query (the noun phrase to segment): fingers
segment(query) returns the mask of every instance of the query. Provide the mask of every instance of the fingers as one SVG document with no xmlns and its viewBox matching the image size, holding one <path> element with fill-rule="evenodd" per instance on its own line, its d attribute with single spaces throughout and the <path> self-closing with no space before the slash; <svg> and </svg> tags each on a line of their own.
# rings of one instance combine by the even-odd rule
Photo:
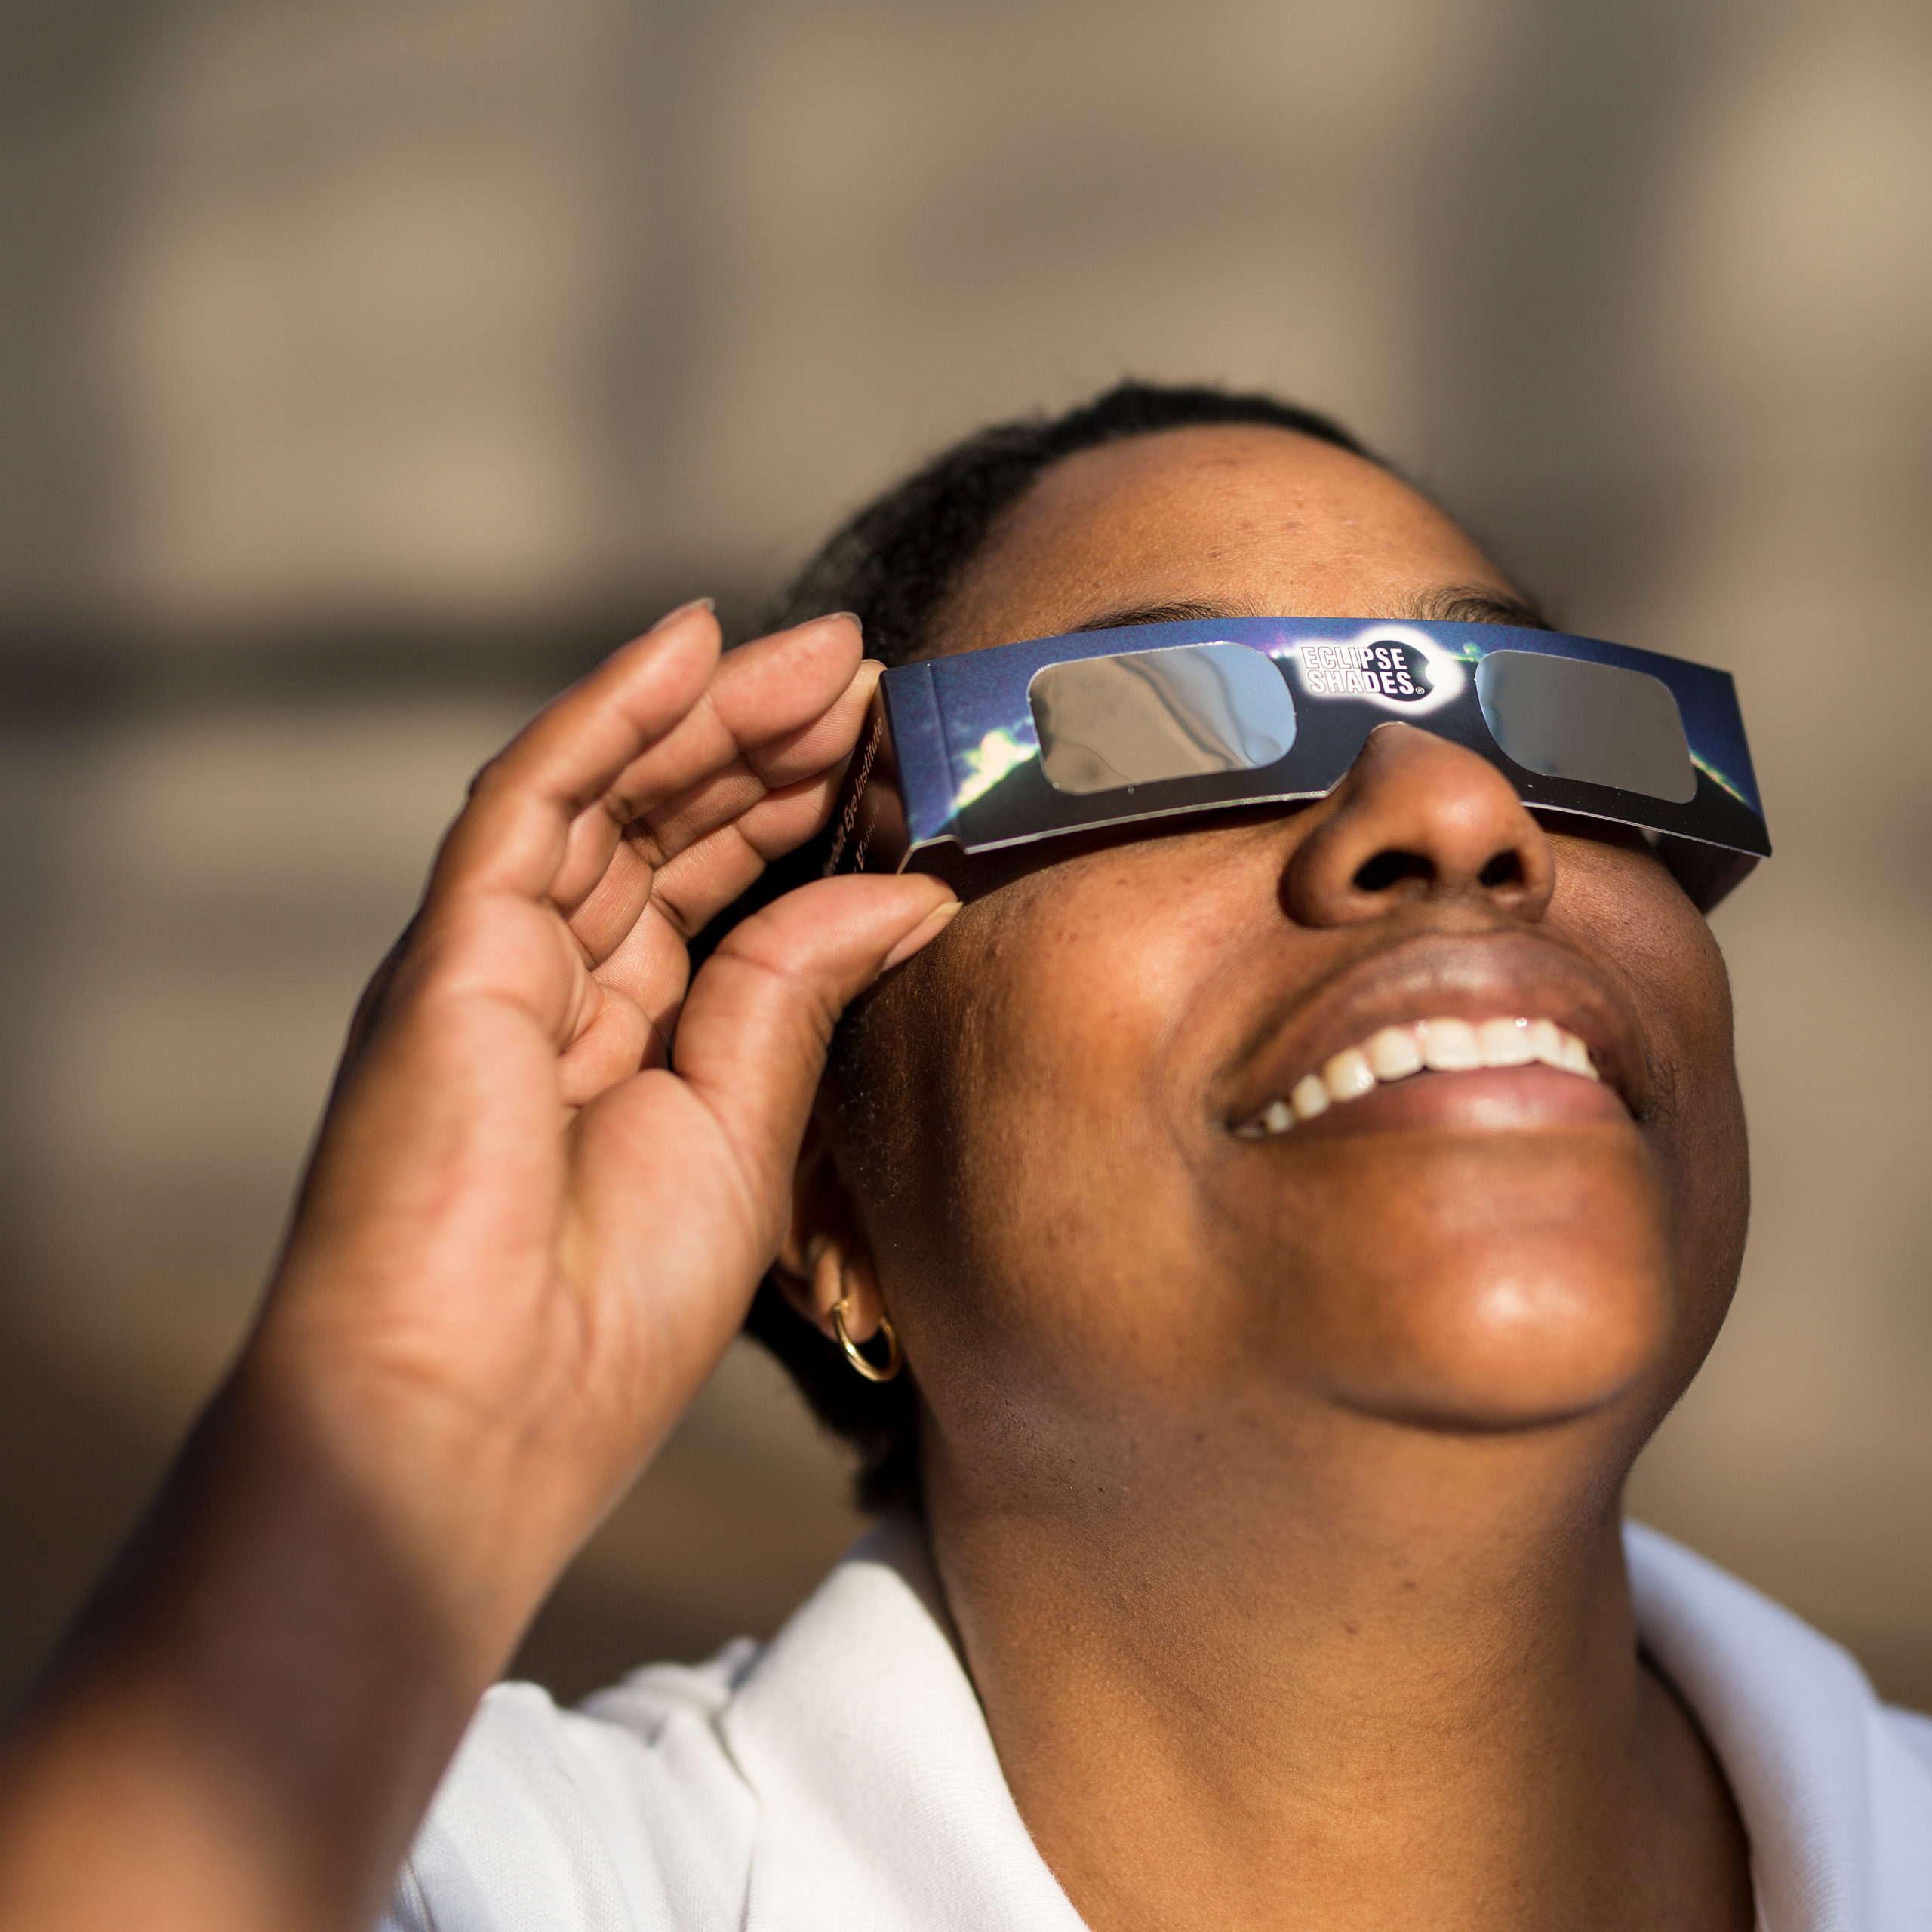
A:
<svg viewBox="0 0 1932 1932">
<path fill-rule="evenodd" d="M 719 630 L 708 606 L 676 611 L 546 708 L 480 775 L 439 856 L 424 909 L 365 1001 L 357 1047 L 398 971 L 407 971 L 413 989 L 444 1000 L 479 992 L 512 999 L 549 1034 L 565 1057 L 558 1071 L 568 1105 L 581 1105 L 645 1065 L 659 1065 L 686 985 L 684 939 L 756 877 L 767 857 L 808 838 L 829 811 L 836 772 L 856 737 L 875 671 L 860 671 L 858 626 L 843 616 L 817 621 L 743 648 L 721 663 Z M 656 866 L 690 853 L 664 906 L 649 913 Z M 619 970 L 593 980 L 584 971 L 624 947 Z M 568 932 L 555 921 L 576 901 L 581 915 Z"/>
<path fill-rule="evenodd" d="M 760 877 L 770 859 L 795 847 L 824 823 L 836 785 L 829 777 L 771 795 L 751 812 L 685 850 L 657 872 L 649 884 L 649 903 L 623 931 L 622 909 L 611 912 L 617 896 L 608 889 L 626 863 L 641 866 L 642 860 L 622 851 L 613 862 L 611 879 L 571 924 L 588 950 L 604 950 L 595 968 L 597 982 L 632 1001 L 645 1016 L 657 1043 L 668 1042 L 686 989 L 688 940 Z"/>
<path fill-rule="evenodd" d="M 856 622 L 842 616 L 820 620 L 735 649 L 718 665 L 702 696 L 673 729 L 629 762 L 572 833 L 569 855 L 551 887 L 551 897 L 570 914 L 599 885 L 615 848 L 615 832 L 623 830 L 653 866 L 755 804 L 768 789 L 806 777 L 844 760 L 856 738 L 871 688 L 860 669 L 860 638 Z"/>
<path fill-rule="evenodd" d="M 695 980 L 678 1026 L 675 1070 L 715 1121 L 747 1195 L 769 1223 L 774 1244 L 782 1229 L 792 1164 L 836 1021 L 848 1004 L 885 971 L 935 938 L 959 909 L 959 902 L 941 881 L 918 875 L 823 880 L 792 892 L 734 930 Z"/>
<path fill-rule="evenodd" d="M 603 796 L 647 748 L 668 735 L 698 702 L 717 663 L 721 639 L 711 611 L 700 605 L 672 614 L 658 628 L 620 649 L 595 672 L 551 704 L 478 777 L 469 802 L 454 825 L 437 862 L 430 896 L 466 889 L 503 889 L 534 899 L 549 891 L 574 820 Z"/>
<path fill-rule="evenodd" d="M 553 890 L 591 964 L 600 966 L 632 936 L 647 903 L 666 912 L 680 937 L 691 937 L 756 878 L 766 863 L 804 842 L 826 823 L 881 666 L 862 663 L 841 691 L 803 727 L 762 743 L 744 742 L 731 761 L 652 806 L 626 829 L 620 844 L 609 838 L 610 818 L 599 808 L 586 814 L 571 830 L 574 843 Z M 708 694 L 721 718 L 743 717 L 736 660 L 788 640 L 772 638 L 728 654 Z M 768 683 L 774 658 L 753 668 Z M 663 748 L 666 758 L 688 752 L 688 745 Z M 751 728 L 741 722 L 732 727 L 732 743 Z M 601 820 L 601 834 L 590 832 L 591 820 Z"/>
<path fill-rule="evenodd" d="M 663 1064 L 662 1043 L 645 1015 L 634 1002 L 620 995 L 599 987 L 595 1010 L 580 1026 L 558 1064 L 558 1099 L 566 1109 L 583 1106 L 605 1091 L 648 1066 Z"/>
<path fill-rule="evenodd" d="M 669 937 L 681 946 L 758 879 L 769 862 L 799 846 L 825 825 L 837 793 L 842 770 L 836 768 L 809 780 L 769 793 L 744 813 L 680 850 L 669 861 L 654 868 L 629 842 L 614 853 L 603 880 L 571 918 L 571 926 L 592 964 L 611 983 L 632 986 L 629 976 L 640 957 L 654 956 L 657 940 Z"/>
<path fill-rule="evenodd" d="M 614 788 L 636 817 L 727 772 L 747 770 L 764 786 L 781 786 L 820 771 L 846 755 L 879 667 L 863 665 L 857 620 L 838 613 L 739 647 L 723 657 L 700 704 L 646 763 L 624 773 Z"/>
</svg>

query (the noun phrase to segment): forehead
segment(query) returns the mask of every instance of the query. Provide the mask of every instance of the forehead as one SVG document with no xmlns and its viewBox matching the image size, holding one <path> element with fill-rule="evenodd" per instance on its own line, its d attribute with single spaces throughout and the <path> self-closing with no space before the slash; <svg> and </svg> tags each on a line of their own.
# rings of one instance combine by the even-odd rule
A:
<svg viewBox="0 0 1932 1932">
<path fill-rule="evenodd" d="M 953 595 L 934 637 L 941 654 L 1075 629 L 1118 613 L 1201 605 L 1217 614 L 1397 617 L 1445 587 L 1509 592 L 1506 582 L 1455 523 L 1405 484 L 1370 462 L 1312 438 L 1260 426 L 1235 425 L 1169 430 L 1081 452 L 1054 465 L 1002 518 Z"/>
</svg>

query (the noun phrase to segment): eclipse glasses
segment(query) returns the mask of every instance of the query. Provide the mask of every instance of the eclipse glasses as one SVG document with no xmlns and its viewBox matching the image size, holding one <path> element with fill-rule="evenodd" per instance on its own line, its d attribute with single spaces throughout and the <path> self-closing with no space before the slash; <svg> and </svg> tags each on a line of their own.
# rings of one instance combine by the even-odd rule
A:
<svg viewBox="0 0 1932 1932">
<path fill-rule="evenodd" d="M 949 843 L 968 854 L 1202 811 L 1320 798 L 1343 777 L 1377 725 L 1404 721 L 1475 752 L 1504 774 L 1525 805 L 1633 827 L 1643 832 L 1700 909 L 1709 911 L 1771 851 L 1733 681 L 1729 674 L 1672 657 L 1554 632 L 1484 624 L 1263 617 L 1197 620 L 1087 632 L 1011 644 L 888 668 L 879 681 L 834 816 L 827 873 L 924 869 Z"/>
</svg>

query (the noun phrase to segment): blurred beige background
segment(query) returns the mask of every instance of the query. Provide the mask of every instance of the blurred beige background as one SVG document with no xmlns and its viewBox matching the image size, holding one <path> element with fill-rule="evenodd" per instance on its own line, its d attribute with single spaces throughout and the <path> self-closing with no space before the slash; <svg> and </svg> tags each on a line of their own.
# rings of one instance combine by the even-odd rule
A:
<svg viewBox="0 0 1932 1932">
<path fill-rule="evenodd" d="M 937 443 L 997 413 L 1066 403 L 1126 372 L 1266 385 L 1337 411 L 1459 508 L 1574 627 L 1705 658 L 1740 673 L 1780 855 L 1715 921 L 1734 971 L 1759 1201 L 1738 1309 L 1706 1374 L 1640 1469 L 1635 1505 L 1852 1644 L 1890 1693 L 1932 1707 L 1932 1226 L 1925 1134 L 1932 1047 L 1932 766 L 1924 751 L 1932 467 L 1932 17 L 1903 0 L 1648 0 L 1558 8 L 1532 0 L 1195 0 L 1189 6 L 617 0 L 9 0 L 0 29 L 0 1694 L 18 1684 L 122 1529 L 248 1318 L 356 987 L 402 918 L 467 772 L 546 691 L 672 601 L 709 590 L 745 612 L 838 513 Z M 524 1664 L 571 1694 L 629 1663 L 771 1627 L 852 1532 L 838 1463 L 763 1360 L 743 1351 L 558 1593 Z"/>
</svg>

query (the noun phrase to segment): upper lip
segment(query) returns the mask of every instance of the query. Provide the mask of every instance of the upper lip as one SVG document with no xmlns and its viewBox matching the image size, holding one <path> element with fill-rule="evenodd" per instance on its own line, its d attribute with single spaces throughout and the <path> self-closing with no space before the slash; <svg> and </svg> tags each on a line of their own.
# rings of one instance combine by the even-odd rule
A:
<svg viewBox="0 0 1932 1932">
<path fill-rule="evenodd" d="M 1519 931 L 1413 934 L 1337 965 L 1324 980 L 1266 1017 L 1238 1060 L 1228 1085 L 1229 1121 L 1251 1119 L 1337 1052 L 1364 1041 L 1380 1029 L 1440 1017 L 1478 1021 L 1500 1017 L 1548 1019 L 1583 1041 L 1601 1076 L 1638 1121 L 1646 1118 L 1655 1102 L 1656 1084 L 1637 1021 L 1626 1002 L 1601 974 L 1559 943 Z"/>
</svg>

